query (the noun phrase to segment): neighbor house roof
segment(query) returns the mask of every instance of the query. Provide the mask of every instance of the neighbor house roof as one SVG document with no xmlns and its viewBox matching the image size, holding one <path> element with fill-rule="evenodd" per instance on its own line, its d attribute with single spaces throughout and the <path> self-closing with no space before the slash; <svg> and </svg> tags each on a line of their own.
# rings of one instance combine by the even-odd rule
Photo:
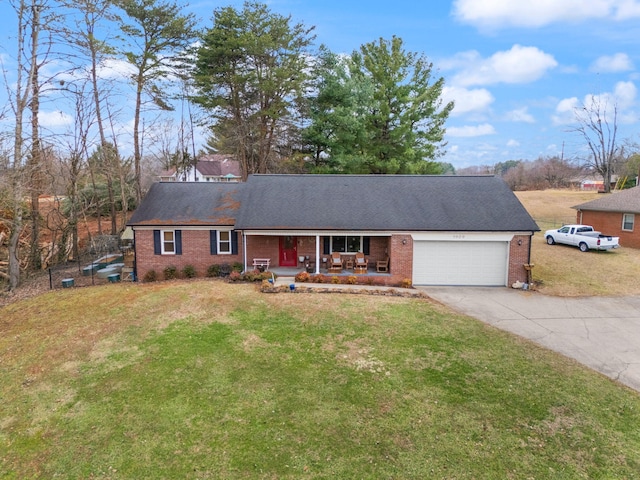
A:
<svg viewBox="0 0 640 480">
<path fill-rule="evenodd" d="M 281 229 L 313 230 L 426 231 L 539 231 L 538 226 L 503 180 L 493 176 L 322 175 L 251 175 L 244 186 L 241 198 L 242 206 L 236 220 L 236 230 L 266 230 Z"/>
<path fill-rule="evenodd" d="M 230 156 L 221 154 L 209 154 L 201 157 L 197 162 L 195 168 L 201 175 L 209 177 L 215 177 L 240 178 L 241 174 L 239 162 Z M 176 176 L 176 168 L 172 168 L 161 172 L 157 175 L 161 178 L 170 178 Z M 192 173 L 191 167 L 187 173 Z"/>
<path fill-rule="evenodd" d="M 210 154 L 202 157 L 197 163 L 196 168 L 202 175 L 209 176 L 234 176 L 238 177 L 241 175 L 239 162 L 226 155 L 218 154 Z"/>
<path fill-rule="evenodd" d="M 155 182 L 127 224 L 135 226 L 149 226 L 228 225 L 233 226 L 240 206 L 238 199 L 242 184 L 236 183 L 184 182 Z"/>
<path fill-rule="evenodd" d="M 633 187 L 633 188 L 620 191 L 605 195 L 600 198 L 581 204 L 571 207 L 578 210 L 582 210 L 610 212 L 640 213 L 640 187 Z"/>
</svg>

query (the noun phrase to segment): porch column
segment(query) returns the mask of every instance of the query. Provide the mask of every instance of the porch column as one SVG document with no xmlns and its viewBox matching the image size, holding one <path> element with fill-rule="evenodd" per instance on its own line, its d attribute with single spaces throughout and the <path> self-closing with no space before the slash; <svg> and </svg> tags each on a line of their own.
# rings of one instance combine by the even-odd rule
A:
<svg viewBox="0 0 640 480">
<path fill-rule="evenodd" d="M 318 274 L 320 273 L 320 259 L 321 261 L 320 254 L 320 236 L 316 234 L 316 259 L 315 264 L 316 268 L 315 269 L 315 273 Z"/>
<path fill-rule="evenodd" d="M 247 238 L 244 231 L 242 232 L 243 246 L 243 250 L 244 272 L 247 272 L 247 247 L 246 249 L 247 243 Z"/>
</svg>

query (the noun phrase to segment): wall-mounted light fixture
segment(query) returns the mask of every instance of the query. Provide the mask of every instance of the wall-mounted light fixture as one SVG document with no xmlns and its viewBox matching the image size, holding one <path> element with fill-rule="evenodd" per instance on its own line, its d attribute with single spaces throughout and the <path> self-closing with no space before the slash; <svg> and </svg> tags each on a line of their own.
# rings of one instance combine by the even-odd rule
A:
<svg viewBox="0 0 640 480">
<path fill-rule="evenodd" d="M 523 245 L 522 244 L 522 239 L 519 239 L 517 243 L 518 243 L 519 246 Z"/>
<path fill-rule="evenodd" d="M 403 245 L 406 245 L 407 244 L 407 240 L 405 239 L 403 239 L 402 242 Z"/>
</svg>

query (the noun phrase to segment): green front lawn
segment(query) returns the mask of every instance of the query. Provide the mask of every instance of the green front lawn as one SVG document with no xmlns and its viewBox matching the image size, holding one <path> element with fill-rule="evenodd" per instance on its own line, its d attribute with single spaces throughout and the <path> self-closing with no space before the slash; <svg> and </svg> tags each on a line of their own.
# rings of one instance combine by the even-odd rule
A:
<svg viewBox="0 0 640 480">
<path fill-rule="evenodd" d="M 0 308 L 0 478 L 30 478 L 219 478 L 416 478 L 514 478 L 635 478 L 640 470 L 640 396 L 567 359 L 421 299 L 341 294 L 259 294 L 254 286 L 226 284 L 215 280 L 141 285 L 117 285 L 61 291 Z"/>
</svg>

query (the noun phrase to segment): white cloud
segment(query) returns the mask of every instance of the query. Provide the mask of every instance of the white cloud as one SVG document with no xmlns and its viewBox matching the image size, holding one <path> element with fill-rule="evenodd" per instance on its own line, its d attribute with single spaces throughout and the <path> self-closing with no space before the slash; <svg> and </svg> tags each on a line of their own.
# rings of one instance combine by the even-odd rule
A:
<svg viewBox="0 0 640 480">
<path fill-rule="evenodd" d="M 509 147 L 518 147 L 521 145 L 518 141 L 514 139 L 510 139 L 507 143 L 506 145 Z"/>
<path fill-rule="evenodd" d="M 454 86 L 450 87 L 444 86 L 442 96 L 444 102 L 455 101 L 455 106 L 452 112 L 452 116 L 455 116 L 473 112 L 485 111 L 495 100 L 492 94 L 487 89 L 469 89 Z"/>
<path fill-rule="evenodd" d="M 97 69 L 98 77 L 102 79 L 119 79 L 130 78 L 131 75 L 135 73 L 135 68 L 129 63 L 123 60 L 113 58 L 109 58 L 101 62 Z"/>
<path fill-rule="evenodd" d="M 496 132 L 493 126 L 485 123 L 476 126 L 448 127 L 446 131 L 446 134 L 451 137 L 475 137 L 495 134 Z"/>
<path fill-rule="evenodd" d="M 617 4 L 617 10 L 615 16 L 615 20 L 623 20 L 632 19 L 640 17 L 640 2 L 633 0 L 621 0 L 617 2 L 613 2 Z"/>
<path fill-rule="evenodd" d="M 8 54 L 0 52 L 0 65 L 1 65 L 6 68 L 14 63 L 10 56 Z"/>
<path fill-rule="evenodd" d="M 558 64 L 552 55 L 546 53 L 535 47 L 528 47 L 515 44 L 510 50 L 497 52 L 488 58 L 482 58 L 478 52 L 474 51 L 464 52 L 441 64 L 441 69 L 462 69 L 452 79 L 453 84 L 462 86 L 479 85 L 489 85 L 501 83 L 514 84 L 519 84 L 532 82 L 540 78 L 550 69 L 555 68 Z"/>
<path fill-rule="evenodd" d="M 566 125 L 576 122 L 576 111 L 584 107 L 588 110 L 599 109 L 605 118 L 610 122 L 614 119 L 608 118 L 613 114 L 614 106 L 617 110 L 617 122 L 626 124 L 636 122 L 639 116 L 632 110 L 636 106 L 637 92 L 637 88 L 633 82 L 617 82 L 614 87 L 613 92 L 605 92 L 598 94 L 587 94 L 581 102 L 577 97 L 573 97 L 561 100 L 556 107 L 552 120 L 555 125 Z"/>
<path fill-rule="evenodd" d="M 603 73 L 612 73 L 629 71 L 635 69 L 628 55 L 623 53 L 617 53 L 611 56 L 600 56 L 590 67 L 591 72 Z"/>
<path fill-rule="evenodd" d="M 453 16 L 461 22 L 477 26 L 481 28 L 520 27 L 538 27 L 559 22 L 577 23 L 590 19 L 603 19 L 626 20 L 640 17 L 640 3 L 636 0 L 590 0 L 586 3 L 582 0 L 547 0 L 525 1 L 503 0 L 485 0 L 481 2 L 476 0 L 455 0 L 453 7 Z"/>
<path fill-rule="evenodd" d="M 507 121 L 515 122 L 530 123 L 535 123 L 535 119 L 528 111 L 527 106 L 519 109 L 513 110 L 507 113 L 505 117 Z"/>
<path fill-rule="evenodd" d="M 53 128 L 72 125 L 74 120 L 73 121 L 73 117 L 66 113 L 59 110 L 54 111 L 40 111 L 38 115 L 39 125 L 45 128 Z"/>
<path fill-rule="evenodd" d="M 565 99 L 561 100 L 556 107 L 554 116 L 552 114 L 552 120 L 554 125 L 566 125 L 575 122 L 575 110 L 579 105 L 579 101 L 577 97 L 572 97 Z"/>
<path fill-rule="evenodd" d="M 630 106 L 634 105 L 637 97 L 637 88 L 633 82 L 622 82 L 622 81 L 615 84 L 613 95 L 619 106 L 623 108 L 632 107 Z"/>
</svg>

